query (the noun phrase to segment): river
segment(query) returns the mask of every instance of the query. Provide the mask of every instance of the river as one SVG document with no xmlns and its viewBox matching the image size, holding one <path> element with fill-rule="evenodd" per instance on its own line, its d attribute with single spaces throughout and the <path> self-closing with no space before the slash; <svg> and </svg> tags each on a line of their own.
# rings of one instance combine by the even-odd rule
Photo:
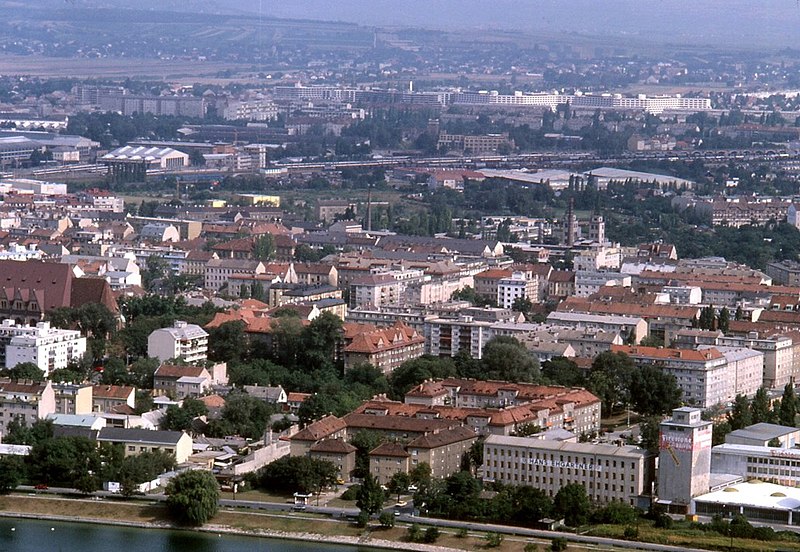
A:
<svg viewBox="0 0 800 552">
<path fill-rule="evenodd" d="M 276 539 L 189 531 L 150 529 L 81 523 L 69 523 L 20 519 L 0 518 L 0 552 L 317 552 L 374 552 L 371 548 Z"/>
</svg>

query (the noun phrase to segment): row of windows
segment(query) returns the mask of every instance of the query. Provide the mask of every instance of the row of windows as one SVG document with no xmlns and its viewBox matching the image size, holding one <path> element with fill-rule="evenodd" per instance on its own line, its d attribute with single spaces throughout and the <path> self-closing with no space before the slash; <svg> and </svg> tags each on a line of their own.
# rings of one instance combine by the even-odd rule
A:
<svg viewBox="0 0 800 552">
<path fill-rule="evenodd" d="M 555 453 L 527 451 L 527 456 L 525 451 L 513 450 L 513 456 L 511 450 L 507 451 L 502 448 L 493 447 L 487 449 L 488 454 L 501 457 L 507 456 L 510 458 L 522 458 L 537 459 L 553 461 L 565 462 L 596 463 L 601 466 L 605 461 L 605 467 L 610 467 L 617 468 L 619 463 L 620 468 L 625 468 L 625 462 L 621 460 L 596 459 L 596 457 L 588 456 L 569 455 L 559 454 L 557 459 Z M 636 470 L 636 463 L 631 461 L 630 468 Z"/>
<path fill-rule="evenodd" d="M 493 476 L 495 480 L 550 485 L 550 486 L 557 485 L 562 487 L 572 482 L 569 480 L 542 477 L 531 475 L 526 476 L 515 473 L 511 474 L 496 471 L 494 472 L 489 472 L 489 477 Z M 590 481 L 584 485 L 590 490 L 606 491 L 624 493 L 626 488 L 624 484 L 604 483 L 597 483 Z M 629 486 L 629 492 L 631 495 L 636 494 L 635 486 Z M 552 495 L 552 491 L 547 491 Z"/>
</svg>

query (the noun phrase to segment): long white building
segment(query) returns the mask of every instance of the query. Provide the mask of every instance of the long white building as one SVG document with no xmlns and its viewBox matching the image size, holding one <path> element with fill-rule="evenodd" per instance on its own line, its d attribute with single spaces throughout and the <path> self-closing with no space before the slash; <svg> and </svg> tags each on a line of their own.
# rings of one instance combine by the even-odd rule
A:
<svg viewBox="0 0 800 552">
<path fill-rule="evenodd" d="M 17 325 L 14 320 L 7 319 L 0 322 L 0 349 L 4 357 L 4 367 L 12 368 L 21 363 L 28 362 L 34 363 L 47 375 L 54 370 L 66 368 L 70 362 L 80 360 L 86 352 L 86 338 L 82 337 L 79 331 L 51 328 L 49 322 L 40 322 L 35 326 Z"/>
<path fill-rule="evenodd" d="M 502 483 L 508 485 L 525 485 L 535 487 L 554 497 L 562 487 L 569 484 L 579 484 L 584 486 L 590 499 L 599 503 L 621 501 L 631 505 L 638 505 L 641 498 L 649 493 L 654 474 L 653 456 L 645 450 L 637 447 L 551 441 L 525 437 L 490 435 L 484 443 L 484 481 Z"/>
</svg>

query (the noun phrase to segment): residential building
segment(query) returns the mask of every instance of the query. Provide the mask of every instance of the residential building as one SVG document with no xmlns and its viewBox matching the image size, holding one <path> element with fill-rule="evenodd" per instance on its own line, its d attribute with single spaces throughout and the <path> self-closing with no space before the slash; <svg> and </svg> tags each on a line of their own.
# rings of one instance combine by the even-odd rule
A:
<svg viewBox="0 0 800 552">
<path fill-rule="evenodd" d="M 172 431 L 147 430 L 143 429 L 106 427 L 100 430 L 97 439 L 98 443 L 107 443 L 121 446 L 126 457 L 139 455 L 145 452 L 163 452 L 173 455 L 177 464 L 181 464 L 187 461 L 192 452 L 192 438 L 184 432 Z"/>
<path fill-rule="evenodd" d="M 553 324 L 566 327 L 594 329 L 617 333 L 627 342 L 638 343 L 648 335 L 648 325 L 646 321 L 639 317 L 619 315 L 609 315 L 554 311 L 547 315 L 547 322 Z"/>
<path fill-rule="evenodd" d="M 55 413 L 56 409 L 55 396 L 51 382 L 13 381 L 4 378 L 0 383 L 0 437 L 7 434 L 8 424 L 13 420 L 24 421 L 29 427 L 37 421 Z"/>
<path fill-rule="evenodd" d="M 75 307 L 88 303 L 101 303 L 113 313 L 117 312 L 116 299 L 109 285 L 105 280 L 97 278 L 76 278 L 69 265 L 30 260 L 26 261 L 0 260 L 0 273 L 4 277 L 0 284 L 0 319 L 14 319 L 18 325 L 29 324 L 33 326 L 44 319 L 46 314 L 59 307 Z"/>
<path fill-rule="evenodd" d="M 85 415 L 93 412 L 93 386 L 89 383 L 52 383 L 56 406 L 55 413 L 67 415 Z"/>
<path fill-rule="evenodd" d="M 374 366 L 386 374 L 390 374 L 393 370 L 409 360 L 422 356 L 425 349 L 425 337 L 412 328 L 399 322 L 388 328 L 377 328 L 369 329 L 359 325 L 354 336 L 348 336 L 347 325 L 345 329 L 345 340 L 349 342 L 343 348 L 345 371 L 359 364 L 364 363 Z"/>
<path fill-rule="evenodd" d="M 476 359 L 481 359 L 484 346 L 493 336 L 492 322 L 476 321 L 471 316 L 463 315 L 458 318 L 438 318 L 425 320 L 426 353 L 436 356 L 446 356 L 455 357 L 459 352 L 463 351 Z"/>
<path fill-rule="evenodd" d="M 98 384 L 93 386 L 92 391 L 92 406 L 94 412 L 107 413 L 119 412 L 125 414 L 132 414 L 135 407 L 135 400 L 136 388 L 131 386 L 109 385 Z"/>
<path fill-rule="evenodd" d="M 736 393 L 751 397 L 763 386 L 764 353 L 752 349 L 741 347 L 732 347 L 705 345 L 699 345 L 697 350 L 716 349 L 726 358 L 730 372 L 734 375 L 733 387 Z"/>
<path fill-rule="evenodd" d="M 471 428 L 462 426 L 425 435 L 417 438 L 406 445 L 406 450 L 409 455 L 409 469 L 412 470 L 422 463 L 428 464 L 431 468 L 432 478 L 443 479 L 461 470 L 461 459 L 477 440 L 478 436 Z"/>
<path fill-rule="evenodd" d="M 625 353 L 639 366 L 647 365 L 657 367 L 665 373 L 674 376 L 678 386 L 682 391 L 682 399 L 688 404 L 706 408 L 719 404 L 726 404 L 733 401 L 736 395 L 735 383 L 736 381 L 735 366 L 729 366 L 726 358 L 721 352 L 714 348 L 696 351 L 680 349 L 633 346 L 617 346 L 612 346 L 611 351 Z"/>
<path fill-rule="evenodd" d="M 800 287 L 800 263 L 789 259 L 780 261 L 776 260 L 767 263 L 765 273 L 772 278 L 774 284 L 779 285 L 795 287 Z"/>
<path fill-rule="evenodd" d="M 189 324 L 184 321 L 176 321 L 172 328 L 163 328 L 153 331 L 148 337 L 148 356 L 158 358 L 162 363 L 172 359 L 181 359 L 190 364 L 204 363 L 207 357 L 208 335 L 201 327 L 194 324 Z"/>
<path fill-rule="evenodd" d="M 513 308 L 517 300 L 526 298 L 532 302 L 538 302 L 537 286 L 534 282 L 525 277 L 524 273 L 515 271 L 510 277 L 500 279 L 497 284 L 496 304 L 501 308 Z"/>
<path fill-rule="evenodd" d="M 357 448 L 340 438 L 332 438 L 323 440 L 310 447 L 308 457 L 331 462 L 336 467 L 338 479 L 347 482 L 351 480 L 353 472 L 356 466 L 356 454 Z"/>
<path fill-rule="evenodd" d="M 405 285 L 399 280 L 389 274 L 376 274 L 354 278 L 349 283 L 350 301 L 349 308 L 375 309 L 387 306 L 399 306 L 403 304 L 403 292 Z"/>
<path fill-rule="evenodd" d="M 579 270 L 575 272 L 575 296 L 580 297 L 587 297 L 599 292 L 601 288 L 608 286 L 631 287 L 631 276 L 612 272 L 607 272 L 585 271 Z"/>
<path fill-rule="evenodd" d="M 212 258 L 205 264 L 205 274 L 204 287 L 209 290 L 217 292 L 227 287 L 229 279 L 234 276 L 254 276 L 266 273 L 266 269 L 263 263 L 255 260 L 239 259 L 216 259 Z"/>
<path fill-rule="evenodd" d="M 195 398 L 207 393 L 215 382 L 209 370 L 202 366 L 190 365 L 161 364 L 154 373 L 153 384 L 154 392 L 168 395 L 176 399 L 182 399 L 188 397 Z"/>
<path fill-rule="evenodd" d="M 82 337 L 79 331 L 50 328 L 50 322 L 38 322 L 34 327 L 15 324 L 13 320 L 5 319 L 0 326 L 0 348 L 5 343 L 5 368 L 12 368 L 21 363 L 28 362 L 35 364 L 44 372 L 46 376 L 54 370 L 66 368 L 72 362 L 81 360 L 86 352 L 86 338 Z"/>
</svg>

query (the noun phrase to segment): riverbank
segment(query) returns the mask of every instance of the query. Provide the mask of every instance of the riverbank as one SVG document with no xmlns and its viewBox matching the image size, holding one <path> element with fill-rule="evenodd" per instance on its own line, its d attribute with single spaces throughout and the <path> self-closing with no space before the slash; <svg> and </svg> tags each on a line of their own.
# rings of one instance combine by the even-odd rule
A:
<svg viewBox="0 0 800 552">
<path fill-rule="evenodd" d="M 279 515 L 222 508 L 210 523 L 192 530 L 215 534 L 222 534 L 357 546 L 379 549 L 408 550 L 423 552 L 461 552 L 465 550 L 474 550 L 482 544 L 482 540 L 473 537 L 461 538 L 445 534 L 440 545 L 432 545 L 402 542 L 405 528 L 375 529 L 368 531 L 321 516 L 300 516 L 288 514 Z M 0 517 L 58 521 L 170 530 L 187 529 L 171 523 L 167 517 L 165 508 L 162 504 L 115 500 L 111 501 L 82 498 L 71 499 L 41 495 L 12 495 L 0 497 Z M 522 543 L 509 544 L 496 549 L 505 552 L 522 550 Z M 455 541 L 459 546 L 452 546 L 449 541 Z M 81 515 L 75 515 L 76 509 Z"/>
</svg>

